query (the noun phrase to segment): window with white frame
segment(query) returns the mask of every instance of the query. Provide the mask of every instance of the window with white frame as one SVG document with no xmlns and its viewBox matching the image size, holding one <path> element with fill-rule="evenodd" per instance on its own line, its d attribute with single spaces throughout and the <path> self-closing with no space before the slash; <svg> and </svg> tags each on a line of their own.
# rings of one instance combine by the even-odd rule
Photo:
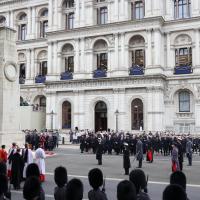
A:
<svg viewBox="0 0 200 200">
<path fill-rule="evenodd" d="M 63 46 L 62 53 L 62 57 L 64 66 L 64 70 L 65 72 L 69 72 L 73 73 L 74 71 L 74 49 L 72 45 L 71 44 L 67 44 Z"/>
<path fill-rule="evenodd" d="M 48 28 L 48 9 L 44 9 L 46 10 L 43 10 L 40 16 L 40 37 L 42 38 L 46 37 L 46 33 Z"/>
<path fill-rule="evenodd" d="M 175 49 L 176 61 L 176 66 L 192 66 L 192 49 L 191 47 L 187 47 L 185 48 L 181 48 Z"/>
<path fill-rule="evenodd" d="M 96 16 L 96 24 L 100 24 L 99 25 L 108 23 L 108 4 L 107 0 L 96 0 L 95 4 Z"/>
<path fill-rule="evenodd" d="M 130 61 L 131 66 L 136 66 L 136 65 L 141 67 L 145 67 L 145 41 L 143 37 L 139 35 L 135 35 L 137 36 L 133 36 L 130 40 L 129 45 L 129 49 L 131 61 Z"/>
<path fill-rule="evenodd" d="M 144 4 L 145 6 L 144 0 L 138 0 L 140 1 L 136 0 L 132 0 L 131 5 L 131 11 L 132 19 L 143 19 L 144 17 L 145 10 L 144 8 Z"/>
<path fill-rule="evenodd" d="M 174 15 L 175 19 L 186 18 L 192 17 L 191 16 L 191 0 L 174 0 Z"/>
<path fill-rule="evenodd" d="M 184 90 L 183 91 L 179 91 L 178 95 L 179 99 L 179 112 L 190 112 L 190 93 L 188 91 Z"/>
<path fill-rule="evenodd" d="M 94 45 L 94 56 L 96 64 L 96 68 L 100 70 L 104 70 L 107 71 L 108 67 L 108 47 L 106 41 L 102 40 L 98 40 Z"/>
<path fill-rule="evenodd" d="M 27 30 L 27 15 L 24 13 L 23 13 L 19 16 L 18 21 L 18 40 L 26 40 Z"/>
<path fill-rule="evenodd" d="M 66 29 L 69 30 L 74 28 L 75 14 L 75 7 L 74 0 L 65 0 L 63 4 L 63 15 L 65 19 L 65 23 L 64 24 Z"/>
<path fill-rule="evenodd" d="M 46 76 L 48 71 L 48 70 L 47 66 L 48 68 L 47 56 L 47 52 L 48 51 L 45 50 L 41 51 L 38 55 L 38 75 L 42 76 Z"/>
</svg>

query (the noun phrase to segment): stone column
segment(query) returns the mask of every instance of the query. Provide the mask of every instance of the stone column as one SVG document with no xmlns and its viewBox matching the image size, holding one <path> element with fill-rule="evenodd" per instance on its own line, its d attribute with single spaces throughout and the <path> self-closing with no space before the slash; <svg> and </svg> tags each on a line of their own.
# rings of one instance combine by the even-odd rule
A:
<svg viewBox="0 0 200 200">
<path fill-rule="evenodd" d="M 58 65 L 57 60 L 57 47 L 58 49 L 57 41 L 55 42 L 54 43 L 53 48 L 54 46 L 53 51 L 53 68 L 52 73 L 55 75 L 56 74 Z"/>
<path fill-rule="evenodd" d="M 58 26 L 58 22 L 59 24 L 58 19 L 58 1 L 56 0 L 54 0 L 54 20 L 53 18 L 54 24 L 54 30 L 57 30 Z"/>
<path fill-rule="evenodd" d="M 80 59 L 79 53 L 80 49 L 79 44 L 79 39 L 76 39 L 75 42 L 75 60 L 74 65 L 75 63 L 74 68 L 74 73 L 79 73 L 80 69 L 80 62 L 79 57 Z"/>
<path fill-rule="evenodd" d="M 125 12 L 124 7 L 125 9 L 125 0 L 121 0 L 120 9 L 121 13 L 120 11 L 120 20 L 123 20 L 121 21 L 126 20 L 124 18 Z"/>
<path fill-rule="evenodd" d="M 81 21 L 80 19 L 81 23 L 81 26 L 84 27 L 85 23 L 85 0 L 81 0 Z"/>
<path fill-rule="evenodd" d="M 85 38 L 81 38 L 80 44 L 81 46 L 81 62 L 80 62 L 81 64 L 80 69 L 79 67 L 81 73 L 84 73 L 85 71 Z"/>
<path fill-rule="evenodd" d="M 35 29 L 37 25 L 36 22 L 36 8 L 34 7 L 32 7 L 32 33 L 30 34 L 32 34 L 31 38 L 34 39 L 36 38 L 36 34 L 34 33 L 36 33 Z"/>
<path fill-rule="evenodd" d="M 194 30 L 195 40 L 194 39 L 195 43 L 195 48 L 192 48 L 192 61 L 193 69 L 195 74 L 200 74 L 200 56 L 199 58 L 200 53 L 200 49 L 199 45 L 200 41 L 200 31 L 198 28 Z"/>
<path fill-rule="evenodd" d="M 129 130 L 128 125 L 128 121 L 125 120 L 125 112 L 126 114 L 125 105 L 126 105 L 125 100 L 125 90 L 124 88 L 120 88 L 119 90 L 118 88 L 119 104 L 118 106 L 119 110 L 119 114 L 118 119 L 119 129 L 124 130 Z M 128 112 L 130 112 L 129 110 Z"/>
<path fill-rule="evenodd" d="M 160 30 L 156 29 L 154 29 L 154 65 L 157 66 L 161 66 L 161 35 Z"/>
<path fill-rule="evenodd" d="M 62 22 L 63 24 L 62 20 L 63 22 L 62 15 L 62 9 L 60 6 L 58 9 L 58 29 L 62 29 Z"/>
<path fill-rule="evenodd" d="M 31 50 L 29 49 L 27 49 L 26 52 L 27 63 L 26 70 L 26 79 L 28 79 L 29 80 L 31 76 Z"/>
<path fill-rule="evenodd" d="M 200 3 L 199 0 L 193 0 L 191 5 L 192 5 L 191 13 L 191 17 L 195 17 L 199 16 Z"/>
<path fill-rule="evenodd" d="M 59 52 L 57 54 L 58 65 L 57 66 L 57 74 L 59 75 L 63 72 L 62 68 L 63 70 L 62 65 L 62 54 L 63 53 Z"/>
<path fill-rule="evenodd" d="M 76 5 L 75 10 L 75 28 L 78 28 L 80 25 L 80 0 L 76 0 L 75 7 Z"/>
<path fill-rule="evenodd" d="M 51 76 L 53 72 L 52 69 L 53 62 L 52 55 L 52 50 L 53 52 L 52 48 L 53 50 L 52 46 L 53 46 L 52 42 L 49 42 L 48 45 L 48 76 Z"/>
<path fill-rule="evenodd" d="M 117 34 L 119 33 L 115 34 L 115 62 L 114 71 L 117 71 L 119 67 L 119 34 Z"/>
<path fill-rule="evenodd" d="M 31 39 L 31 35 L 32 29 L 31 31 L 32 27 L 31 18 L 32 16 L 31 11 L 31 7 L 29 7 L 28 10 L 28 14 L 27 19 L 28 17 L 27 31 L 27 39 Z"/>
<path fill-rule="evenodd" d="M 34 79 L 35 76 L 34 72 L 35 62 L 34 64 L 35 58 L 35 50 L 33 49 L 31 49 L 31 70 L 29 71 L 31 71 L 30 75 L 31 79 Z"/>
<path fill-rule="evenodd" d="M 114 21 L 117 22 L 119 17 L 119 1 L 114 1 L 115 5 L 115 17 Z"/>
<path fill-rule="evenodd" d="M 165 4 L 166 10 L 166 19 L 168 20 L 172 20 L 174 18 L 173 11 L 173 1 L 169 0 L 166 0 L 166 4 L 165 2 L 166 6 Z"/>
<path fill-rule="evenodd" d="M 125 54 L 125 33 L 121 33 L 121 57 L 120 55 L 121 59 L 121 68 L 124 69 L 128 67 L 126 66 L 125 65 L 124 59 L 125 60 L 126 59 Z"/>
<path fill-rule="evenodd" d="M 152 0 L 145 0 L 145 18 L 147 18 L 151 16 L 152 16 Z"/>
<path fill-rule="evenodd" d="M 146 68 L 151 68 L 152 64 L 152 30 L 148 29 L 150 30 L 147 30 L 147 45 L 146 60 Z"/>
<path fill-rule="evenodd" d="M 125 0 L 124 7 L 124 20 L 129 20 L 130 19 L 129 16 L 129 1 L 127 0 Z"/>
<path fill-rule="evenodd" d="M 48 16 L 48 29 L 51 30 L 52 30 L 53 22 L 53 0 L 49 0 Z"/>
<path fill-rule="evenodd" d="M 79 92 L 78 90 L 74 90 L 73 92 L 74 96 L 74 101 L 73 110 L 74 112 L 72 114 L 73 119 L 72 122 L 73 120 L 72 128 L 76 127 L 77 125 L 79 128 Z"/>
</svg>

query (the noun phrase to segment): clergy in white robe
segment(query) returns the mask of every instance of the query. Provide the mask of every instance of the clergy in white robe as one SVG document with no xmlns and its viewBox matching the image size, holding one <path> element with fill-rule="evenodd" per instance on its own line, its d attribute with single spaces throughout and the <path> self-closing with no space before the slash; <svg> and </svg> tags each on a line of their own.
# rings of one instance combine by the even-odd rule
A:
<svg viewBox="0 0 200 200">
<path fill-rule="evenodd" d="M 26 178 L 26 170 L 28 165 L 32 163 L 33 163 L 33 154 L 31 149 L 30 149 L 28 144 L 25 144 L 25 147 L 23 155 L 24 166 L 23 173 L 23 178 Z"/>
<path fill-rule="evenodd" d="M 45 156 L 46 158 L 45 153 L 43 149 L 39 147 L 36 151 L 35 154 L 36 164 L 38 165 L 40 173 L 40 178 L 41 182 L 44 182 L 45 180 Z"/>
</svg>

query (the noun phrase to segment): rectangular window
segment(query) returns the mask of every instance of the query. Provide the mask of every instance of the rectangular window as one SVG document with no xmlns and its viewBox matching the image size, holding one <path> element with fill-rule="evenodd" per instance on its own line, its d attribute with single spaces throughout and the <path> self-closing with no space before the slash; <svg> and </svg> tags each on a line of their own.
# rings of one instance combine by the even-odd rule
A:
<svg viewBox="0 0 200 200">
<path fill-rule="evenodd" d="M 190 94 L 186 91 L 182 91 L 184 92 L 180 92 L 179 95 L 179 112 L 190 112 Z"/>
<path fill-rule="evenodd" d="M 19 35 L 18 39 L 21 40 L 26 40 L 27 27 L 26 24 L 21 24 L 20 26 L 19 24 L 19 28 L 18 32 L 19 30 Z"/>
<path fill-rule="evenodd" d="M 108 58 L 107 53 L 99 53 L 101 54 L 97 54 L 97 69 L 106 70 L 107 72 L 107 68 Z"/>
<path fill-rule="evenodd" d="M 177 49 L 175 50 L 176 60 L 175 58 L 176 62 L 176 66 L 192 66 L 192 49 L 190 48 L 179 48 L 181 49 Z"/>
<path fill-rule="evenodd" d="M 70 56 L 66 58 L 65 59 L 65 71 L 68 72 L 74 72 L 74 56 Z"/>
<path fill-rule="evenodd" d="M 73 29 L 74 27 L 74 13 L 70 13 L 66 15 L 66 20 L 67 24 L 66 22 L 66 27 L 69 31 L 69 29 Z"/>
<path fill-rule="evenodd" d="M 187 18 L 191 16 L 191 0 L 174 0 L 174 15 L 176 19 Z"/>
<path fill-rule="evenodd" d="M 40 66 L 39 75 L 46 76 L 47 74 L 47 61 L 42 61 L 41 63 L 40 61 Z"/>
<path fill-rule="evenodd" d="M 143 19 L 144 17 L 144 5 L 143 1 L 137 1 L 133 3 L 132 2 L 131 7 L 132 19 Z"/>
<path fill-rule="evenodd" d="M 144 67 L 145 63 L 145 59 L 144 50 L 143 49 L 139 49 L 139 50 L 132 51 L 132 66 L 137 65 L 141 67 Z"/>
<path fill-rule="evenodd" d="M 40 30 L 40 37 L 44 38 L 45 36 L 46 38 L 46 34 L 48 26 L 48 21 L 47 20 L 42 22 L 41 21 Z"/>
<path fill-rule="evenodd" d="M 21 78 L 25 79 L 26 77 L 26 71 L 25 70 L 26 68 L 24 63 L 23 63 L 19 65 L 21 66 L 20 67 L 19 78 Z"/>
<path fill-rule="evenodd" d="M 107 7 L 102 7 L 99 9 L 97 9 L 97 24 L 106 24 L 108 20 L 108 12 Z"/>
</svg>

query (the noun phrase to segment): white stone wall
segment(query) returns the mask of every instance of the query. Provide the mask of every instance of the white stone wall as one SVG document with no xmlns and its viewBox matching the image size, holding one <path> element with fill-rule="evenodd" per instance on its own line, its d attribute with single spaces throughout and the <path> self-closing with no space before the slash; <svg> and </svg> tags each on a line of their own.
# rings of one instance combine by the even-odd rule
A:
<svg viewBox="0 0 200 200">
<path fill-rule="evenodd" d="M 100 26 L 96 26 L 96 6 L 95 1 L 89 0 L 75 0 L 75 29 L 69 31 L 65 30 L 64 23 L 65 18 L 62 7 L 62 0 L 32 0 L 10 1 L 0 0 L 0 16 L 5 16 L 7 25 L 17 30 L 18 22 L 17 17 L 24 11 L 27 15 L 27 36 L 26 41 L 17 41 L 17 48 L 19 53 L 24 53 L 26 57 L 26 81 L 25 85 L 21 87 L 21 95 L 31 104 L 38 95 L 45 95 L 47 100 L 46 123 L 48 129 L 51 125 L 51 117 L 49 113 L 53 110 L 55 112 L 54 123 L 54 128 L 61 129 L 62 118 L 61 105 L 64 100 L 69 100 L 72 105 L 72 127 L 78 126 L 81 128 L 94 128 L 94 108 L 95 102 L 99 99 L 105 99 L 109 108 L 108 119 L 108 127 L 115 129 L 116 123 L 113 114 L 117 108 L 120 112 L 119 119 L 119 128 L 128 130 L 131 130 L 131 116 L 130 105 L 132 100 L 136 97 L 141 98 L 144 104 L 144 118 L 145 130 L 154 130 L 177 129 L 179 123 L 187 123 L 194 124 L 192 130 L 197 132 L 200 131 L 199 81 L 200 69 L 200 28 L 200 4 L 199 0 L 191 0 L 191 18 L 186 19 L 174 20 L 174 13 L 173 2 L 170 0 L 145 0 L 145 15 L 143 20 L 131 21 L 131 1 L 127 0 L 109 0 L 101 4 L 108 7 L 108 24 Z M 129 51 L 129 41 L 134 35 L 139 35 L 143 37 L 145 41 L 145 76 L 140 77 L 141 81 L 147 80 L 143 86 L 138 88 L 137 84 L 118 86 L 118 77 L 125 77 L 129 79 L 130 56 Z M 93 45 L 100 39 L 105 40 L 108 46 L 108 71 L 107 76 L 111 81 L 110 85 L 106 86 L 101 83 L 101 81 L 96 81 L 98 86 L 87 86 L 87 81 L 93 78 L 92 72 L 96 69 L 93 51 Z M 179 35 L 187 35 L 192 39 L 191 43 L 193 60 L 193 73 L 188 75 L 182 75 L 176 76 L 173 74 L 175 65 L 175 49 L 181 45 L 176 43 L 175 40 Z M 63 82 L 60 81 L 60 73 L 63 72 L 62 47 L 66 44 L 71 44 L 74 48 L 75 55 L 74 60 L 75 64 L 73 78 L 75 82 L 78 81 L 78 85 L 70 89 L 67 83 L 63 86 Z M 190 114 L 184 116 L 177 112 L 177 91 L 181 89 L 187 89 L 193 94 L 192 101 L 193 106 Z M 34 83 L 35 77 L 38 73 L 39 67 L 38 55 L 45 50 L 47 51 L 48 68 L 47 85 L 39 85 Z M 48 31 L 47 38 L 40 38 L 40 29 L 39 24 L 41 11 L 48 7 Z M 152 79 L 148 79 L 149 76 L 164 77 L 162 84 L 156 88 L 150 86 Z M 53 91 L 48 87 L 56 85 Z M 134 76 L 131 80 L 137 80 Z M 98 87 L 102 89 L 97 91 Z"/>
</svg>

